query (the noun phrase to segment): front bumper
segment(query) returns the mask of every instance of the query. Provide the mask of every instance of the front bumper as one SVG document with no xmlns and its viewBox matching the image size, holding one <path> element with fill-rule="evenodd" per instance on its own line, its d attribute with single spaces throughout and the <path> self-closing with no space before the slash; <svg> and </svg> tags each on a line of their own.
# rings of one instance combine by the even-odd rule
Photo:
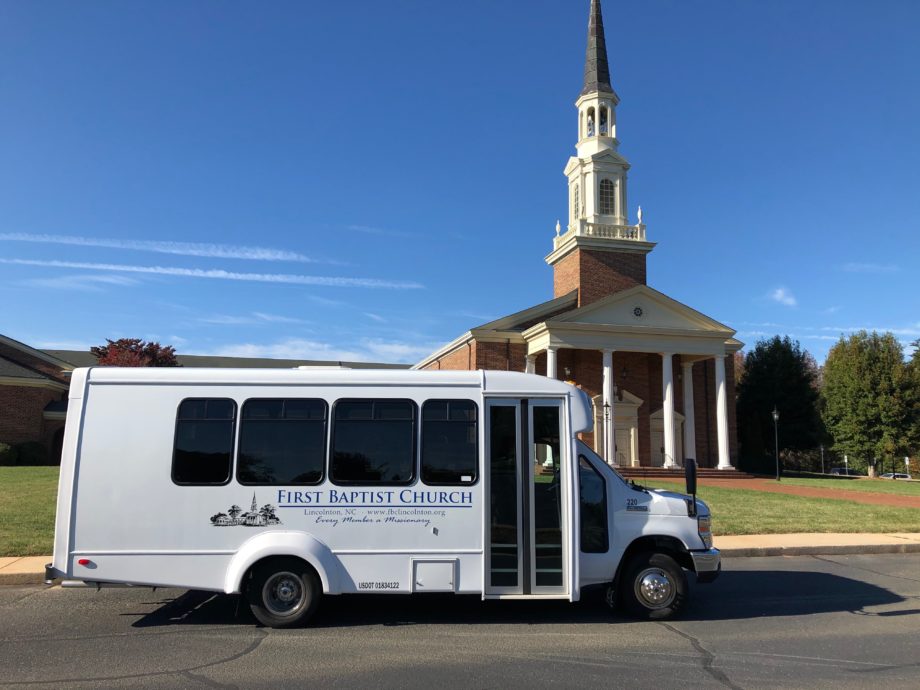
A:
<svg viewBox="0 0 920 690">
<path fill-rule="evenodd" d="M 705 551 L 691 551 L 690 555 L 693 561 L 694 570 L 697 575 L 697 582 L 702 583 L 708 583 L 714 581 L 718 576 L 721 570 L 721 556 L 718 549 L 713 548 Z"/>
</svg>

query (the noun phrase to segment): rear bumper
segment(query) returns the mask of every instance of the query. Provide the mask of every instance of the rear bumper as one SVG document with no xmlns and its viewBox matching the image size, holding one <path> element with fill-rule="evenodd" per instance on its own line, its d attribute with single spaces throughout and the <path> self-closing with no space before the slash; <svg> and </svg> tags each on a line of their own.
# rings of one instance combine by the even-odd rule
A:
<svg viewBox="0 0 920 690">
<path fill-rule="evenodd" d="M 691 551 L 690 555 L 693 561 L 694 569 L 697 575 L 697 582 L 702 583 L 708 583 L 714 581 L 720 573 L 721 569 L 721 556 L 718 549 L 713 548 L 705 551 Z"/>
</svg>

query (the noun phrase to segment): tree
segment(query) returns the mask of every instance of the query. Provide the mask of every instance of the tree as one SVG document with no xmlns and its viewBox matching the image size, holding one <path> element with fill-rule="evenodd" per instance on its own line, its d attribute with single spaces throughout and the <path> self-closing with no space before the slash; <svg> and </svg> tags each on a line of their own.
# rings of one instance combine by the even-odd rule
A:
<svg viewBox="0 0 920 690">
<path fill-rule="evenodd" d="M 850 466 L 855 465 L 861 469 L 873 463 L 875 458 L 889 458 L 906 455 L 910 444 L 912 409 L 915 399 L 912 383 L 912 367 L 905 364 L 902 346 L 892 334 L 861 331 L 848 337 L 842 337 L 830 350 L 824 369 L 824 420 L 833 439 L 835 449 L 850 456 Z"/>
<path fill-rule="evenodd" d="M 914 350 L 911 360 L 908 366 L 909 388 L 909 432 L 912 454 L 916 457 L 920 457 L 920 339 L 912 342 L 911 346 Z"/>
<path fill-rule="evenodd" d="M 123 338 L 115 341 L 106 338 L 107 345 L 90 348 L 91 353 L 96 356 L 99 366 L 143 367 L 174 367 L 179 366 L 176 357 L 174 348 L 170 346 L 163 346 L 156 342 L 146 342 L 140 339 Z"/>
<path fill-rule="evenodd" d="M 774 424 L 772 413 L 774 406 L 780 414 L 779 433 L 780 449 L 808 450 L 817 447 L 823 439 L 823 427 L 818 409 L 817 368 L 811 355 L 788 337 L 775 336 L 769 339 L 760 340 L 745 357 L 742 377 L 738 385 L 737 414 L 741 458 L 752 470 L 758 459 L 774 456 Z"/>
</svg>

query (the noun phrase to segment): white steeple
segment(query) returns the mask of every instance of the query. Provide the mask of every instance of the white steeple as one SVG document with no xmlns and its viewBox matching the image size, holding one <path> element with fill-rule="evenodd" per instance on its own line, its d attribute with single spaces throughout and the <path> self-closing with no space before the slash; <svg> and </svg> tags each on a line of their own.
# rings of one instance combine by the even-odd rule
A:
<svg viewBox="0 0 920 690">
<path fill-rule="evenodd" d="M 646 241 L 645 227 L 640 218 L 635 226 L 629 223 L 627 200 L 627 173 L 630 168 L 628 161 L 618 153 L 619 142 L 616 135 L 616 109 L 619 99 L 611 84 L 600 0 L 591 0 L 584 85 L 576 104 L 578 119 L 576 155 L 570 158 L 564 172 L 568 179 L 569 197 L 569 217 L 565 232 L 554 240 L 554 250 L 546 260 L 552 265 L 579 244 L 603 251 L 612 251 L 648 253 L 655 245 Z"/>
</svg>

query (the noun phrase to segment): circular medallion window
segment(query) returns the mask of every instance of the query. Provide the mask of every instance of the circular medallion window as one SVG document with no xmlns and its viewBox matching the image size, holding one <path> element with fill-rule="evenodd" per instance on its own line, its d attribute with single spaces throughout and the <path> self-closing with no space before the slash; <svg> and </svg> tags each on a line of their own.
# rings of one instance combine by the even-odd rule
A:
<svg viewBox="0 0 920 690">
<path fill-rule="evenodd" d="M 644 312 L 642 308 L 638 306 L 636 306 L 633 310 L 633 314 L 635 318 L 640 318 L 642 317 Z"/>
</svg>

